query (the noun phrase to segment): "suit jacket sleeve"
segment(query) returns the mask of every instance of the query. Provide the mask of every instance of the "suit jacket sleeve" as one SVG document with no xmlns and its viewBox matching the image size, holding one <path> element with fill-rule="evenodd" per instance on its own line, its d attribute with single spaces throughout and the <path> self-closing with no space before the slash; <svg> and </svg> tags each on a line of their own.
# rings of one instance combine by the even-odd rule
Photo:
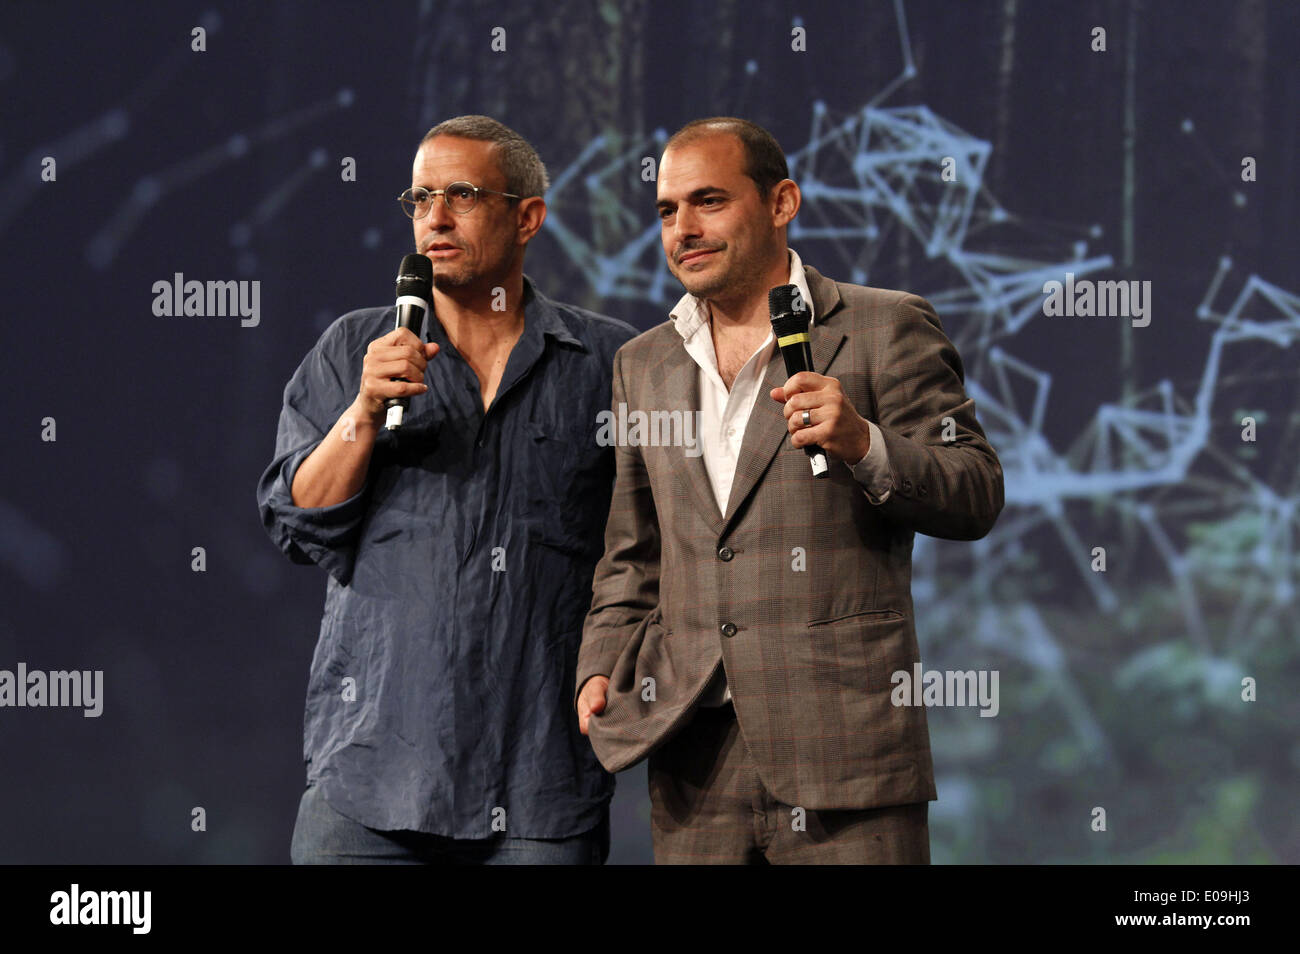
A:
<svg viewBox="0 0 1300 954">
<path fill-rule="evenodd" d="M 878 426 L 875 422 L 868 420 L 867 425 L 870 432 L 870 449 L 861 461 L 851 466 L 854 478 L 863 488 L 868 500 L 873 504 L 878 506 L 887 500 L 893 489 L 886 446 Z"/>
<path fill-rule="evenodd" d="M 650 484 L 640 446 L 615 446 L 616 471 L 605 535 L 605 551 L 594 572 L 593 600 L 585 622 L 578 660 L 574 704 L 584 683 L 594 675 L 609 676 L 618 657 L 640 623 L 659 605 L 660 532 Z M 627 403 L 623 366 L 623 348 L 615 355 L 612 382 L 612 407 L 616 417 L 621 403 Z"/>
<path fill-rule="evenodd" d="M 908 293 L 895 302 L 893 319 L 882 325 L 882 347 L 873 351 L 871 375 L 879 431 L 885 443 L 894 490 L 879 509 L 888 519 L 926 535 L 953 540 L 975 540 L 988 534 L 1004 504 L 1003 472 L 998 459 L 975 416 L 974 401 L 965 394 L 962 360 L 944 332 L 933 306 L 923 298 Z"/>
</svg>

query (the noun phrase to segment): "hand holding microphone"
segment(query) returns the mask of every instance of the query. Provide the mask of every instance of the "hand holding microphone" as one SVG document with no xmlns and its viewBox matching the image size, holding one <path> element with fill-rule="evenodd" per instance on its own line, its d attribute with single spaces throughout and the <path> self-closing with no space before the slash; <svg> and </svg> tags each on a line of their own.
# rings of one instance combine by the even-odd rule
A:
<svg viewBox="0 0 1300 954">
<path fill-rule="evenodd" d="M 362 411 L 377 423 L 382 417 L 388 430 L 399 430 L 410 397 L 428 391 L 423 379 L 427 362 L 438 350 L 438 344 L 421 341 L 425 319 L 432 309 L 432 265 L 424 255 L 410 254 L 402 260 L 397 280 L 396 323 L 394 330 L 370 342 L 364 359 L 361 383 L 357 401 Z"/>
<path fill-rule="evenodd" d="M 769 307 L 773 329 L 790 377 L 783 387 L 773 389 L 769 396 L 782 404 L 793 444 L 806 448 L 815 477 L 822 478 L 829 474 L 828 454 L 855 466 L 865 455 L 870 447 L 870 430 L 865 420 L 856 412 L 837 379 L 816 373 L 813 368 L 809 329 L 809 312 L 796 285 L 774 287 L 769 293 Z"/>
<path fill-rule="evenodd" d="M 412 253 L 403 258 L 396 282 L 396 331 L 409 330 L 418 340 L 423 333 L 425 319 L 432 309 L 432 264 L 424 255 Z M 404 396 L 393 396 L 384 401 L 387 409 L 385 427 L 391 431 L 401 427 L 409 399 Z M 423 371 L 422 365 L 419 369 L 419 376 L 411 380 L 422 383 Z"/>
<path fill-rule="evenodd" d="M 403 261 L 398 280 L 397 328 L 369 342 L 362 364 L 361 378 L 356 398 L 340 415 L 327 435 L 299 466 L 289 493 L 294 506 L 311 509 L 336 505 L 354 496 L 364 487 L 379 425 L 390 415 L 389 404 L 395 404 L 399 416 L 410 396 L 424 393 L 429 389 L 423 382 L 428 360 L 439 350 L 437 343 L 423 343 L 419 336 L 425 316 L 431 311 L 431 264 L 424 256 L 408 255 Z"/>
</svg>

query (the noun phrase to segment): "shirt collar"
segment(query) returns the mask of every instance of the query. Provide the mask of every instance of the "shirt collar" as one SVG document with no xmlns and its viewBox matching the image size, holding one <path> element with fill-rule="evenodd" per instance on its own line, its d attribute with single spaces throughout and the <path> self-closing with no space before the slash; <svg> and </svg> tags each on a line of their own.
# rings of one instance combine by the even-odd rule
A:
<svg viewBox="0 0 1300 954">
<path fill-rule="evenodd" d="M 540 338 L 544 335 L 550 335 L 559 340 L 585 349 L 585 345 L 570 330 L 553 301 L 540 292 L 526 273 L 523 278 L 524 323 L 523 336 Z M 426 338 L 433 342 L 432 323 L 426 325 Z"/>
<path fill-rule="evenodd" d="M 537 289 L 529 277 L 525 274 L 523 278 L 524 290 L 523 294 L 525 313 L 525 323 L 533 322 L 541 334 L 550 335 L 561 341 L 585 348 L 581 340 L 573 335 L 554 303 Z"/>
<path fill-rule="evenodd" d="M 670 317 L 676 330 L 684 340 L 688 340 L 703 327 L 708 327 L 710 312 L 706 301 L 688 292 L 681 297 L 670 312 Z M 809 328 L 812 329 L 814 318 L 814 304 L 807 282 L 805 270 L 800 257 L 793 248 L 788 248 L 790 267 L 788 283 L 797 286 L 807 307 L 809 319 Z"/>
</svg>

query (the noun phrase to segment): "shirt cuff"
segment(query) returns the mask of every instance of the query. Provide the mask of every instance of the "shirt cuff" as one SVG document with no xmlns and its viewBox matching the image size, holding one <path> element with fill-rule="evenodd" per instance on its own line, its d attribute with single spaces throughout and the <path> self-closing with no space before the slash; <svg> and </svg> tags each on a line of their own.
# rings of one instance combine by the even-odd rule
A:
<svg viewBox="0 0 1300 954">
<path fill-rule="evenodd" d="M 338 503 L 319 508 L 302 508 L 293 503 L 291 493 L 292 483 L 299 467 L 321 442 L 317 442 L 290 455 L 272 475 L 263 478 L 271 483 L 270 490 L 262 507 L 263 522 L 275 543 L 296 563 L 314 562 L 345 584 L 350 580 L 354 557 L 354 535 L 365 514 L 370 481 L 368 475 L 361 489 L 351 497 Z"/>
<path fill-rule="evenodd" d="M 862 460 L 851 466 L 854 478 L 863 488 L 870 502 L 875 505 L 880 505 L 886 502 L 894 489 L 885 443 L 878 427 L 874 422 L 867 421 L 870 437 L 870 444 L 868 452 Z"/>
</svg>

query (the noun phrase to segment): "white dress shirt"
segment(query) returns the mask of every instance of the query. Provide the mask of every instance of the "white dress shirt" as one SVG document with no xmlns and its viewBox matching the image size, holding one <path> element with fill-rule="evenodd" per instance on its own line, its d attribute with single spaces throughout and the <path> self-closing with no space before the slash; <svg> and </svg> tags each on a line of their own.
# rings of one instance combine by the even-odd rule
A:
<svg viewBox="0 0 1300 954">
<path fill-rule="evenodd" d="M 759 393 L 770 362 L 780 357 L 772 331 L 741 368 L 729 391 L 720 375 L 713 341 L 710 309 L 705 301 L 687 292 L 675 305 L 670 316 L 687 352 L 697 362 L 700 399 L 699 440 L 702 456 L 720 512 L 725 514 L 738 457 L 747 423 L 757 400 L 771 399 Z M 871 443 L 865 458 L 849 467 L 871 504 L 882 505 L 893 491 L 885 444 L 875 423 L 867 421 Z M 791 248 L 789 283 L 797 286 L 808 308 L 810 330 L 814 321 L 814 306 L 800 256 Z M 699 705 L 714 706 L 725 704 L 731 698 L 724 671 L 720 670 L 701 698 Z"/>
</svg>

